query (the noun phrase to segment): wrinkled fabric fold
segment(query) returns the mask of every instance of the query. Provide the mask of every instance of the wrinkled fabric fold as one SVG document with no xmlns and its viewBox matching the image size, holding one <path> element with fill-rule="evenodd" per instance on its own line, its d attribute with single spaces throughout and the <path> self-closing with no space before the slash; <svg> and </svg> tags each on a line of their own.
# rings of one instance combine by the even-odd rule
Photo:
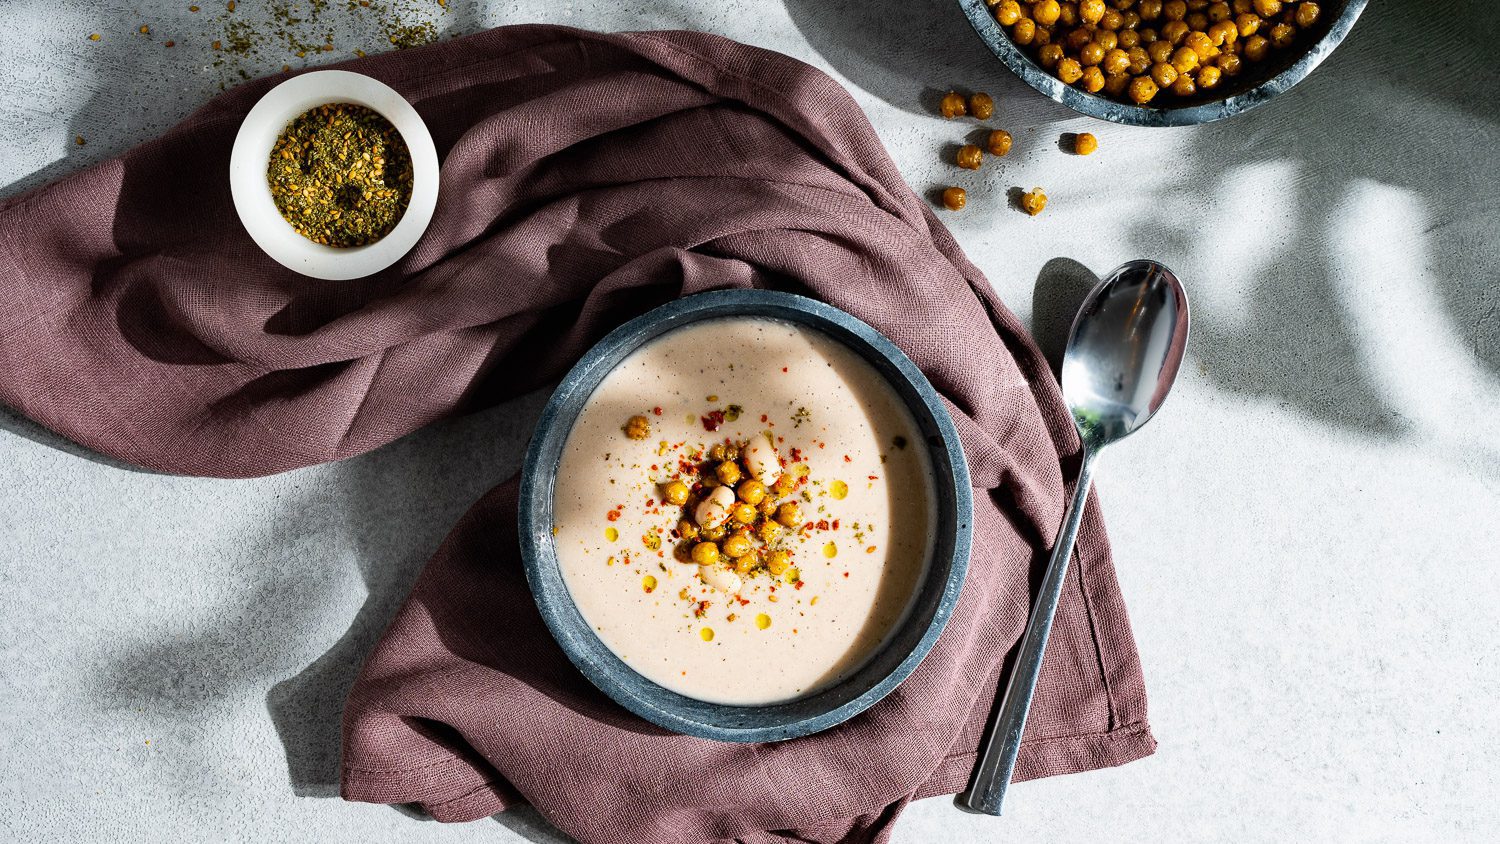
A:
<svg viewBox="0 0 1500 844">
<path fill-rule="evenodd" d="M 945 399 L 958 427 L 976 490 L 975 539 L 968 580 L 947 631 L 910 679 L 870 711 L 819 735 L 772 745 L 727 745 L 667 733 L 614 706 L 576 672 L 543 627 L 519 566 L 515 482 L 498 486 L 467 513 L 429 563 L 353 687 L 345 712 L 342 790 L 348 800 L 419 804 L 441 821 L 475 820 L 525 800 L 582 842 L 882 841 L 909 800 L 960 790 L 1061 514 L 1079 449 L 1052 373 L 1031 339 L 924 203 L 904 183 L 857 104 L 826 74 L 788 57 L 697 32 L 598 34 L 550 26 L 518 26 L 348 64 L 402 91 L 429 125 L 444 165 L 438 207 L 428 233 L 394 268 L 364 280 L 331 283 L 298 276 L 262 255 L 237 223 L 227 188 L 227 158 L 240 118 L 279 78 L 255 81 L 220 96 L 163 137 L 0 207 L 0 399 L 55 431 L 108 455 L 161 471 L 227 477 L 263 475 L 360 454 L 442 418 L 548 385 L 611 327 L 675 297 L 723 287 L 771 287 L 819 297 L 882 330 L 921 367 Z M 1151 753 L 1144 687 L 1097 502 L 1089 500 L 1017 770 L 1019 780 L 1118 765 Z"/>
</svg>

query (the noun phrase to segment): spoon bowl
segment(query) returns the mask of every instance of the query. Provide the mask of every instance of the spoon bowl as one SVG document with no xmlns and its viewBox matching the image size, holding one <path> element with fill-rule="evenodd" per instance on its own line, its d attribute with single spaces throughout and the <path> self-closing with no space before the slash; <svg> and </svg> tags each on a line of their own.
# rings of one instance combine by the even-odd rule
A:
<svg viewBox="0 0 1500 844">
<path fill-rule="evenodd" d="M 1073 324 L 1062 366 L 1062 392 L 1082 441 L 1082 458 L 1071 501 L 1066 510 L 1010 676 L 993 719 L 980 744 L 976 767 L 968 788 L 954 800 L 961 810 L 998 816 L 1016 764 L 1029 709 L 1091 481 L 1094 460 L 1104 447 L 1140 429 L 1159 410 L 1179 371 L 1189 332 L 1189 310 L 1186 295 L 1177 277 L 1166 266 L 1138 259 L 1116 269 L 1090 292 Z"/>
<path fill-rule="evenodd" d="M 1093 450 L 1129 435 L 1149 421 L 1163 403 L 1180 367 L 1189 332 L 1189 310 L 1185 291 L 1173 272 L 1157 262 L 1138 260 L 1120 266 L 1090 292 L 1075 319 L 1064 357 L 1061 382 L 1066 402 L 1087 448 Z"/>
</svg>

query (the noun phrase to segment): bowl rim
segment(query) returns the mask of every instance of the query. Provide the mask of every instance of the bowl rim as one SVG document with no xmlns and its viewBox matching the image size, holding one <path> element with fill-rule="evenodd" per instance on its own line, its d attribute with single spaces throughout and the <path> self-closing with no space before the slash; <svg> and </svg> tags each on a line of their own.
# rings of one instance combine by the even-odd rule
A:
<svg viewBox="0 0 1500 844">
<path fill-rule="evenodd" d="M 1345 38 L 1366 6 L 1369 0 L 1348 0 L 1328 30 L 1286 69 L 1251 88 L 1228 97 L 1176 108 L 1143 107 L 1098 96 L 1066 84 L 1036 63 L 1011 41 L 990 12 L 986 0 L 957 0 L 979 38 L 1020 79 L 1049 98 L 1087 116 L 1125 125 L 1156 127 L 1199 125 L 1217 121 L 1254 109 L 1306 78 Z"/>
<path fill-rule="evenodd" d="M 940 396 L 919 369 L 894 343 L 858 318 L 818 300 L 784 292 L 739 288 L 694 294 L 668 302 L 617 327 L 590 349 L 561 381 L 542 412 L 526 454 L 521 475 L 518 540 L 529 587 L 548 630 L 571 661 L 587 679 L 617 703 L 655 725 L 682 734 L 721 741 L 746 743 L 788 740 L 831 728 L 868 709 L 905 681 L 933 648 L 956 606 L 967 571 L 972 538 L 972 493 L 966 460 L 956 428 Z M 682 326 L 705 320 L 738 316 L 768 317 L 813 328 L 844 344 L 878 369 L 914 415 L 925 436 L 932 461 L 939 522 L 933 555 L 908 615 L 891 639 L 850 677 L 811 696 L 780 704 L 740 706 L 709 703 L 672 692 L 636 672 L 603 644 L 570 597 L 552 545 L 551 516 L 556 464 L 581 407 L 606 375 L 642 344 Z"/>
<path fill-rule="evenodd" d="M 320 70 L 295 75 L 267 91 L 242 119 L 231 150 L 229 176 L 232 198 L 239 219 L 256 244 L 274 261 L 303 275 L 325 280 L 350 280 L 374 274 L 396 263 L 416 245 L 432 220 L 439 191 L 440 167 L 431 133 L 413 105 L 394 89 L 368 75 L 342 70 Z M 331 247 L 313 242 L 295 231 L 277 210 L 264 173 L 276 138 L 289 122 L 307 110 L 328 103 L 354 103 L 375 110 L 393 124 L 406 143 L 413 162 L 413 193 L 397 225 L 381 239 L 360 247 Z"/>
</svg>

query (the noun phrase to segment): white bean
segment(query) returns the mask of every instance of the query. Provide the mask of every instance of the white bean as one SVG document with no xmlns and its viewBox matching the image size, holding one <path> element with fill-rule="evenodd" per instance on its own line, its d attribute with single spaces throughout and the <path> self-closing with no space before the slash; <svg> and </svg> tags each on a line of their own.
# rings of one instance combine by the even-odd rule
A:
<svg viewBox="0 0 1500 844">
<path fill-rule="evenodd" d="M 723 523 L 729 516 L 736 499 L 734 491 L 726 486 L 720 486 L 713 489 L 711 493 L 698 504 L 695 513 L 695 519 L 700 528 L 713 528 Z"/>
<path fill-rule="evenodd" d="M 773 486 L 781 475 L 781 468 L 775 447 L 767 435 L 761 434 L 752 438 L 742 451 L 743 462 L 752 477 L 767 487 Z"/>
<path fill-rule="evenodd" d="M 742 584 L 742 580 L 735 572 L 723 567 L 715 565 L 711 566 L 699 567 L 699 573 L 706 584 L 719 591 L 732 594 L 738 592 Z"/>
</svg>

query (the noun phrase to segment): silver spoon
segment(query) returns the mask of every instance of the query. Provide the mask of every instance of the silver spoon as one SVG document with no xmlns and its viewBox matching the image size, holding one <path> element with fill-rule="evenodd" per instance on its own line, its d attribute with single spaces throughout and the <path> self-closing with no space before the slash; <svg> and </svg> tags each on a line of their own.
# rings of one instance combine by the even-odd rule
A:
<svg viewBox="0 0 1500 844">
<path fill-rule="evenodd" d="M 968 788 L 954 800 L 961 809 L 998 816 L 1012 777 L 1038 675 L 1091 481 L 1093 462 L 1103 448 L 1144 426 L 1162 404 L 1177 374 L 1189 335 L 1189 310 L 1186 294 L 1172 271 L 1152 261 L 1140 260 L 1123 264 L 1091 290 L 1074 321 L 1062 364 L 1062 391 L 1084 446 L 1076 489 L 1065 514 L 1011 674 L 994 721 L 981 741 L 976 768 Z"/>
</svg>

